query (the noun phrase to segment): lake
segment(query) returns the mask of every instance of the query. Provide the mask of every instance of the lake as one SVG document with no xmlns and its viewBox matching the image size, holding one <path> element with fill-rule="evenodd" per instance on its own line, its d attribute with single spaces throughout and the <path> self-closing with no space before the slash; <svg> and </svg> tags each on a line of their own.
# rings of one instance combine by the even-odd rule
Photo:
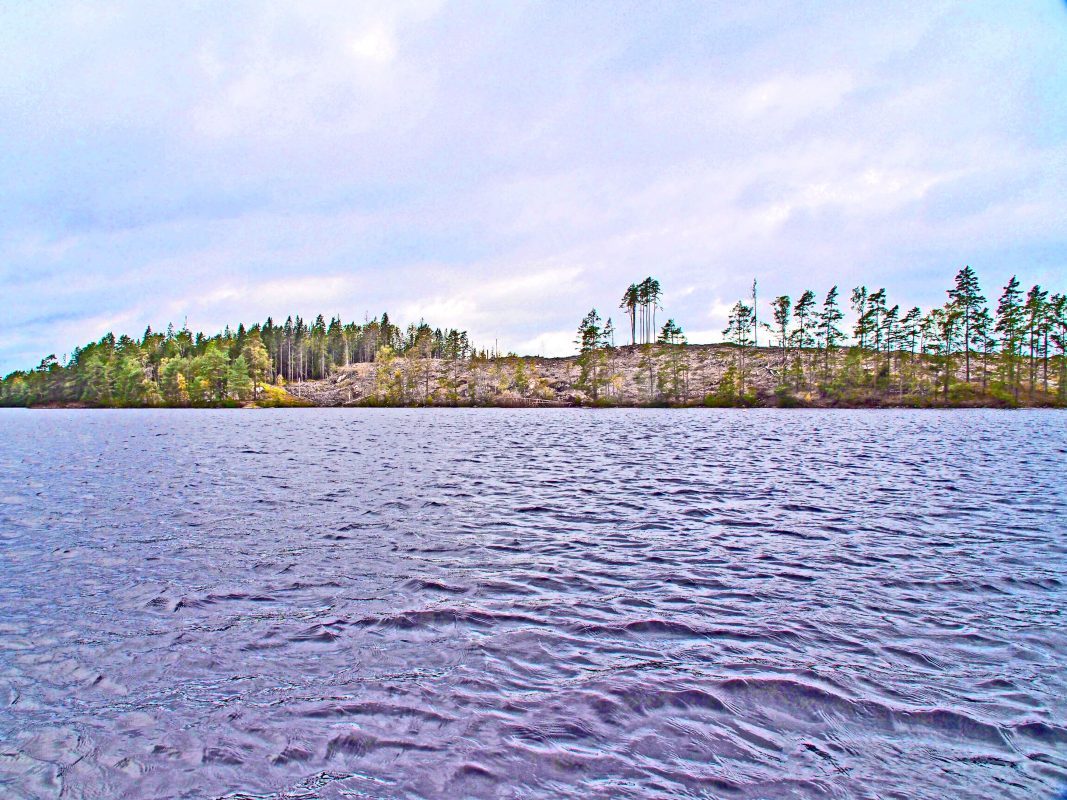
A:
<svg viewBox="0 0 1067 800">
<path fill-rule="evenodd" d="M 812 798 L 1056 798 L 1067 786 L 1067 478 L 1067 416 L 1060 412 L 691 410 L 301 410 L 0 411 L 0 795 L 6 798 Z"/>
</svg>

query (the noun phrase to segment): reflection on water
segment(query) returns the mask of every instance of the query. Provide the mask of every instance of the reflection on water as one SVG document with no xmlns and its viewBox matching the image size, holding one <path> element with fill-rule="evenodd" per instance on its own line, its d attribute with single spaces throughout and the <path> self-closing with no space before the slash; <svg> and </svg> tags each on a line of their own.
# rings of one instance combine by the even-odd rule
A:
<svg viewBox="0 0 1067 800">
<path fill-rule="evenodd" d="M 713 798 L 1052 798 L 1067 784 L 1067 628 L 1064 624 L 1067 428 L 1063 414 L 975 412 L 428 411 L 331 409 L 266 412 L 2 412 L 0 432 L 0 794 L 5 797 L 536 798 L 692 797 Z"/>
</svg>

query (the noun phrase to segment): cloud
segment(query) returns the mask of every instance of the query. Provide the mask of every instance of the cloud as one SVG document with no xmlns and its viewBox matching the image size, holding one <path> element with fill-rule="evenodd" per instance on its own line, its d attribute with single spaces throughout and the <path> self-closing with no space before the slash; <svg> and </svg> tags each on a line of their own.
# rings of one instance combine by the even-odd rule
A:
<svg viewBox="0 0 1067 800">
<path fill-rule="evenodd" d="M 424 319 L 434 324 L 441 324 L 442 320 L 463 320 L 461 327 L 468 329 L 475 343 L 480 346 L 496 341 L 504 351 L 521 347 L 530 339 L 516 340 L 522 331 L 540 328 L 545 317 L 544 304 L 573 297 L 581 290 L 580 278 L 582 271 L 580 267 L 556 267 L 534 264 L 524 264 L 507 276 L 481 281 L 474 285 L 446 278 L 441 282 L 452 284 L 444 291 L 400 306 L 404 318 L 412 321 Z M 559 345 L 558 337 L 544 338 L 540 334 L 536 338 L 543 348 L 546 342 Z M 548 354 L 558 354 L 556 350 L 549 349 Z M 500 264 L 497 273 L 507 268 Z M 571 348 L 569 339 L 565 347 Z"/>
<path fill-rule="evenodd" d="M 396 58 L 396 44 L 393 34 L 383 26 L 379 25 L 358 34 L 349 41 L 349 50 L 356 58 L 375 63 L 388 64 Z"/>
<path fill-rule="evenodd" d="M 559 330 L 557 331 L 545 331 L 536 336 L 519 342 L 514 351 L 521 355 L 528 355 L 550 357 L 572 353 L 575 347 L 574 343 L 576 336 L 575 331 Z M 501 348 L 503 352 L 508 352 L 509 348 Z"/>
<path fill-rule="evenodd" d="M 68 351 L 118 325 L 132 332 L 184 319 L 210 330 L 272 316 L 332 314 L 359 320 L 387 309 L 396 320 L 466 328 L 479 342 L 558 355 L 572 350 L 572 330 L 591 305 L 614 317 L 624 286 L 651 273 L 665 286 L 666 311 L 696 339 L 722 330 L 726 309 L 759 277 L 762 297 L 859 284 L 885 285 L 902 305 L 941 303 L 955 269 L 970 262 L 993 295 L 1011 273 L 1067 289 L 1067 68 L 1061 54 L 1067 19 L 1062 7 L 940 1 L 905 8 L 867 2 L 722 7 L 557 5 L 420 2 L 356 4 L 339 1 L 300 5 L 267 1 L 176 8 L 168 4 L 8 4 L 0 11 L 0 272 L 0 371 L 36 364 L 42 354 Z"/>
</svg>

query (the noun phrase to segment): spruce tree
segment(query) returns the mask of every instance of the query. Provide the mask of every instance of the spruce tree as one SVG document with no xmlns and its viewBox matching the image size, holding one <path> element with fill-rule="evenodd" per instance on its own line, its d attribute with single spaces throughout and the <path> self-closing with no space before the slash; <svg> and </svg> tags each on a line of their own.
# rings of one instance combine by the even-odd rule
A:
<svg viewBox="0 0 1067 800">
<path fill-rule="evenodd" d="M 270 367 L 270 358 L 266 348 L 263 344 L 258 332 L 254 332 L 246 338 L 242 354 L 247 365 L 248 374 L 252 381 L 253 400 L 259 397 L 259 387 L 267 378 Z"/>
</svg>

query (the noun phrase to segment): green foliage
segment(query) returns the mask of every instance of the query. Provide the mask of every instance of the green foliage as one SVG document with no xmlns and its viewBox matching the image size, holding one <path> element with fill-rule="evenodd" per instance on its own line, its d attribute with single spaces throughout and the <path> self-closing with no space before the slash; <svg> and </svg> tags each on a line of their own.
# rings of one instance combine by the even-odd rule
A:
<svg viewBox="0 0 1067 800">
<path fill-rule="evenodd" d="M 404 395 L 404 375 L 395 353 L 390 346 L 381 346 L 376 354 L 374 399 L 377 405 L 396 405 L 402 402 Z"/>
<path fill-rule="evenodd" d="M 795 302 L 783 294 L 770 303 L 774 349 L 755 349 L 757 308 L 740 301 L 731 308 L 724 336 L 732 365 L 704 402 L 714 405 L 750 405 L 759 402 L 754 389 L 775 390 L 777 404 L 1012 405 L 1067 405 L 1067 295 L 1032 286 L 1025 294 L 1014 275 L 992 309 L 985 301 L 976 272 L 968 265 L 959 270 L 944 306 L 923 311 L 890 303 L 886 289 L 855 288 L 851 295 L 854 341 L 846 342 L 836 285 L 817 308 L 814 291 L 805 290 Z M 168 326 L 164 333 L 147 328 L 139 339 L 110 333 L 76 350 L 63 362 L 49 355 L 35 368 L 13 372 L 0 381 L 0 405 L 181 406 L 269 405 L 297 402 L 277 386 L 326 377 L 359 362 L 371 362 L 372 402 L 387 405 L 519 402 L 510 391 L 525 399 L 557 400 L 566 387 L 539 377 L 533 362 L 476 349 L 463 330 L 432 328 L 424 322 L 401 327 L 384 314 L 361 324 L 317 315 L 311 323 L 299 317 L 231 328 L 214 335 Z M 594 406 L 620 402 L 628 377 L 639 387 L 636 403 L 686 405 L 709 391 L 707 351 L 693 351 L 673 318 L 657 330 L 655 322 L 662 296 L 659 281 L 649 277 L 628 287 L 620 305 L 627 313 L 634 350 L 615 348 L 614 327 L 592 310 L 578 326 L 576 372 L 568 377 Z M 691 393 L 691 377 L 699 386 Z"/>
<path fill-rule="evenodd" d="M 703 404 L 709 407 L 733 407 L 738 405 L 741 395 L 738 389 L 738 373 L 736 367 L 731 364 L 724 372 L 714 393 L 707 395 Z"/>
<path fill-rule="evenodd" d="M 242 356 L 247 366 L 247 376 L 251 379 L 253 396 L 258 396 L 259 385 L 267 380 L 271 366 L 270 356 L 261 339 L 260 335 L 258 330 L 248 337 L 241 351 Z"/>
<path fill-rule="evenodd" d="M 673 319 L 669 319 L 660 331 L 654 355 L 649 356 L 657 362 L 657 381 L 660 394 L 669 403 L 680 404 L 688 401 L 690 363 L 684 333 Z"/>
<path fill-rule="evenodd" d="M 785 385 L 775 388 L 775 394 L 778 406 L 784 408 L 792 408 L 799 407 L 803 405 L 799 399 L 794 394 L 789 386 Z"/>
<path fill-rule="evenodd" d="M 1019 401 L 1014 390 L 1014 386 L 999 380 L 990 383 L 988 394 L 997 404 L 1006 407 L 1013 408 L 1019 406 Z"/>
<path fill-rule="evenodd" d="M 863 368 L 863 351 L 857 347 L 851 347 L 846 353 L 836 378 L 830 382 L 830 393 L 839 396 L 842 391 L 858 387 L 865 383 L 865 376 Z"/>
<path fill-rule="evenodd" d="M 1000 334 L 1000 344 L 1002 356 L 1002 380 L 1008 385 L 1016 402 L 1019 394 L 1019 357 L 1025 329 L 1024 311 L 1021 301 L 1021 291 L 1016 276 L 1012 276 L 999 299 L 996 311 L 995 331 Z"/>
<path fill-rule="evenodd" d="M 598 312 L 594 308 L 581 321 L 575 342 L 579 349 L 578 359 L 579 375 L 575 387 L 588 393 L 595 404 L 599 399 L 601 389 L 609 379 L 607 372 L 607 355 L 606 350 L 609 345 Z"/>
<path fill-rule="evenodd" d="M 255 404 L 260 407 L 273 408 L 306 407 L 313 405 L 308 401 L 290 394 L 280 387 L 267 384 L 260 387 L 260 394 Z"/>
<path fill-rule="evenodd" d="M 823 305 L 818 317 L 819 335 L 819 346 L 827 353 L 837 347 L 844 335 L 838 326 L 844 318 L 844 314 L 840 309 L 838 302 L 838 288 L 835 284 L 829 291 L 824 300 Z"/>
<path fill-rule="evenodd" d="M 164 359 L 160 369 L 160 386 L 164 403 L 171 406 L 188 406 L 191 401 L 188 388 L 192 372 L 192 360 L 176 357 Z"/>
<path fill-rule="evenodd" d="M 523 397 L 526 397 L 530 389 L 530 382 L 527 371 L 525 359 L 519 358 L 514 359 L 513 378 L 513 383 L 518 394 Z"/>
<path fill-rule="evenodd" d="M 212 345 L 205 350 L 204 354 L 193 360 L 193 368 L 196 390 L 194 395 L 194 402 L 203 405 L 220 404 L 227 396 L 227 386 L 230 375 L 230 364 L 226 353 L 216 345 Z"/>
</svg>

